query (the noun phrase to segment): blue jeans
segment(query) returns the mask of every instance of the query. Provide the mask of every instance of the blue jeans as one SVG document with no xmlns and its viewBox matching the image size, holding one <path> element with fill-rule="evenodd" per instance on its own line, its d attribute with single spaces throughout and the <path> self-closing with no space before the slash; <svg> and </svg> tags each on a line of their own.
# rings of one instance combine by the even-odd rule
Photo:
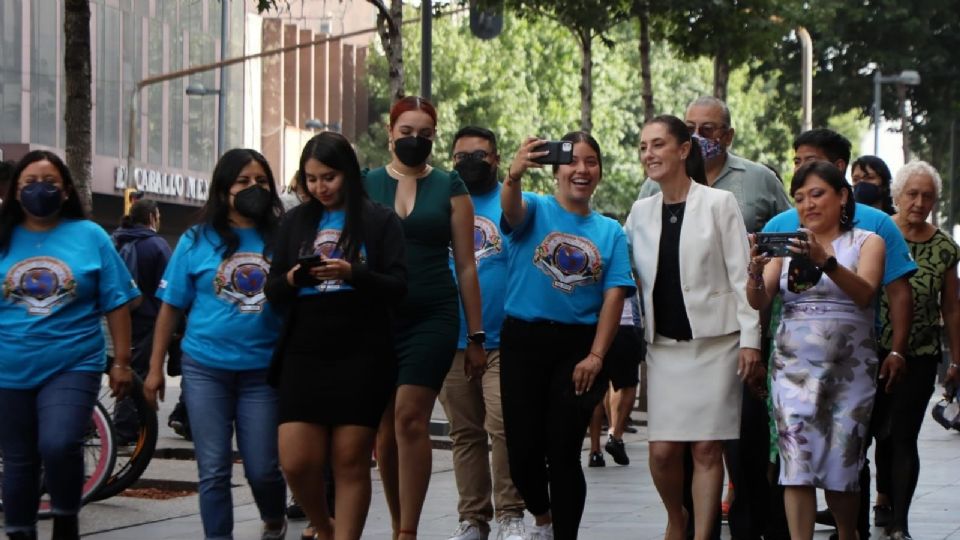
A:
<svg viewBox="0 0 960 540">
<path fill-rule="evenodd" d="M 39 387 L 32 389 L 0 389 L 0 445 L 3 455 L 3 498 L 6 533 L 35 531 L 40 493 L 40 477 L 42 465 L 46 490 L 49 494 L 53 513 L 63 515 L 75 515 L 79 512 L 84 475 L 82 442 L 87 431 L 100 386 L 101 376 L 100 372 L 64 372 L 53 376 Z"/>
<path fill-rule="evenodd" d="M 237 444 L 243 462 L 245 473 L 263 521 L 281 521 L 285 515 L 286 487 L 279 467 L 278 448 L 278 397 L 276 391 L 266 383 L 266 370 L 231 371 L 206 367 L 184 353 L 182 360 L 182 384 L 190 422 L 198 467 L 200 508 L 205 537 L 209 539 L 232 539 L 233 509 L 231 491 L 233 430 L 236 426 Z"/>
</svg>

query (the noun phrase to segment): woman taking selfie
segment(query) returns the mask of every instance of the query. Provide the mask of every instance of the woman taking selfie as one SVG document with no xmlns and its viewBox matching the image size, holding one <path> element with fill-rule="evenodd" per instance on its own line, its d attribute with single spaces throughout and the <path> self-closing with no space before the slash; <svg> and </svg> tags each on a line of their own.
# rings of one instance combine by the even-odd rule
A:
<svg viewBox="0 0 960 540">
<path fill-rule="evenodd" d="M 707 187 L 698 137 L 692 137 L 684 121 L 666 114 L 644 123 L 640 143 L 641 161 L 649 178 L 659 184 L 660 193 L 634 203 L 625 227 L 641 286 L 646 317 L 645 337 L 647 344 L 649 464 L 654 483 L 667 511 L 666 540 L 684 540 L 689 516 L 683 505 L 685 468 L 684 454 L 688 447 L 692 456 L 692 488 L 694 539 L 709 539 L 720 505 L 723 476 L 723 441 L 739 438 L 743 382 L 754 388 L 761 380 L 759 314 L 748 305 L 743 288 L 749 251 L 745 227 L 736 198 L 729 192 Z"/>
<path fill-rule="evenodd" d="M 0 304 L 0 438 L 3 466 L 2 498 L 6 532 L 11 540 L 35 540 L 41 480 L 53 508 L 53 539 L 78 540 L 78 519 L 84 475 L 83 443 L 100 387 L 107 352 L 99 319 L 105 314 L 115 354 L 108 371 L 112 394 L 120 400 L 129 390 L 133 376 L 130 364 L 131 319 L 127 304 L 141 295 L 105 230 L 85 217 L 70 171 L 59 157 L 49 151 L 30 151 L 15 167 L 0 210 L 0 273 L 4 280 L 3 300 Z"/>
<path fill-rule="evenodd" d="M 586 485 L 580 463 L 580 449 L 594 409 L 607 391 L 608 379 L 603 364 L 619 327 L 624 298 L 635 291 L 625 236 L 618 223 L 591 210 L 590 200 L 602 177 L 602 155 L 597 141 L 585 132 L 570 132 L 561 139 L 572 151 L 572 162 L 552 167 L 558 190 L 553 196 L 521 192 L 521 180 L 527 169 L 544 167 L 535 160 L 549 154 L 542 139 L 528 138 L 515 156 L 501 191 L 502 230 L 510 239 L 505 314 L 501 335 L 501 397 L 511 476 L 528 509 L 535 516 L 535 525 L 527 530 L 531 540 L 568 540 L 577 538 L 586 496 Z"/>
<path fill-rule="evenodd" d="M 404 248 L 401 223 L 392 210 L 367 199 L 357 158 L 346 137 L 329 131 L 312 138 L 302 150 L 297 187 L 311 197 L 287 214 L 280 228 L 278 244 L 266 286 L 267 299 L 286 313 L 284 330 L 271 367 L 270 380 L 280 392 L 279 460 L 294 496 L 308 516 L 319 540 L 352 540 L 360 538 L 371 499 L 370 459 L 378 426 L 395 384 L 395 358 L 392 336 L 392 312 L 406 291 Z M 336 495 L 336 528 L 327 512 L 323 471 L 327 462 L 332 464 Z"/>
<path fill-rule="evenodd" d="M 401 220 L 406 243 L 406 261 L 408 273 L 408 294 L 398 309 L 395 332 L 398 366 L 395 397 L 388 405 L 378 432 L 377 455 L 386 498 L 391 514 L 395 539 L 412 540 L 416 533 L 431 474 L 432 452 L 428 428 L 434 403 L 452 363 L 459 340 L 459 320 L 458 289 L 449 268 L 451 247 L 470 341 L 465 352 L 465 368 L 470 376 L 481 376 L 486 364 L 479 289 L 474 253 L 474 211 L 466 186 L 456 173 L 435 169 L 428 163 L 436 131 L 436 110 L 427 100 L 411 96 L 397 101 L 390 110 L 389 138 L 392 161 L 385 167 L 365 173 L 364 184 L 371 199 L 395 210 Z"/>
<path fill-rule="evenodd" d="M 285 485 L 279 469 L 277 447 L 277 392 L 267 384 L 267 369 L 280 329 L 280 319 L 263 293 L 282 208 L 269 164 L 261 154 L 251 149 L 233 149 L 224 153 L 214 168 L 208 197 L 199 223 L 187 231 L 176 246 L 157 295 L 163 303 L 156 324 L 150 371 L 143 388 L 150 403 L 163 398 L 164 384 L 163 361 L 182 312 L 190 310 L 182 343 L 182 386 L 195 445 L 199 480 L 199 502 L 205 538 L 209 539 L 231 538 L 233 526 L 233 505 L 231 501 L 232 447 L 234 428 L 244 469 L 264 524 L 262 540 L 283 539 L 285 532 Z"/>
<path fill-rule="evenodd" d="M 772 396 L 781 462 L 779 483 L 785 487 L 784 504 L 792 539 L 812 539 L 816 510 L 816 488 L 824 489 L 826 501 L 835 519 L 840 540 L 857 539 L 857 516 L 859 500 L 859 472 L 862 465 L 864 444 L 875 396 L 878 361 L 875 348 L 874 311 L 875 297 L 883 275 L 885 244 L 878 235 L 853 227 L 856 205 L 850 188 L 839 169 L 829 162 L 812 162 L 797 169 L 790 188 L 806 238 L 795 238 L 788 247 L 791 256 L 771 258 L 754 245 L 746 288 L 751 306 L 764 310 L 778 293 L 783 297 L 782 319 L 776 334 L 772 373 Z"/>
</svg>

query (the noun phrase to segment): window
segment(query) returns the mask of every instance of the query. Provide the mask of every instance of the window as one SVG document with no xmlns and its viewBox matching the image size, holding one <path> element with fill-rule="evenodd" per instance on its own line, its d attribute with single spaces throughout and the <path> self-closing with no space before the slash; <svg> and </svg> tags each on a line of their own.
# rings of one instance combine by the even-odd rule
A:
<svg viewBox="0 0 960 540">
<path fill-rule="evenodd" d="M 185 87 L 182 79 L 176 79 L 169 82 L 169 126 L 168 165 L 177 168 L 183 167 L 183 141 L 184 113 L 183 108 Z M 183 66 L 183 34 L 178 26 L 173 26 L 170 33 L 169 62 L 169 71 L 181 70 Z"/>
<path fill-rule="evenodd" d="M 0 142 L 18 142 L 22 141 L 21 116 L 22 64 L 21 60 L 22 32 L 21 22 L 22 12 L 21 0 L 6 0 L 0 3 Z"/>
<path fill-rule="evenodd" d="M 120 12 L 115 8 L 98 4 L 96 8 L 97 26 L 97 35 L 96 50 L 92 52 L 97 55 L 97 70 L 95 82 L 96 94 L 96 129 L 95 152 L 100 155 L 109 156 L 121 156 L 120 145 L 120 125 L 126 118 L 120 119 L 120 111 L 124 104 L 128 104 L 130 95 L 121 95 L 120 87 L 121 63 L 121 48 L 115 44 L 116 31 L 120 26 Z"/>
<path fill-rule="evenodd" d="M 31 119 L 31 142 L 52 147 L 57 146 L 58 115 L 58 82 L 57 75 L 60 64 L 60 46 L 58 40 L 62 30 L 62 1 L 57 0 L 56 16 L 51 17 L 49 12 L 37 9 L 31 10 L 31 91 L 30 95 Z"/>
<path fill-rule="evenodd" d="M 148 153 L 147 157 L 150 164 L 163 165 L 163 84 L 155 84 L 146 88 L 147 98 L 146 122 Z M 159 75 L 163 72 L 164 33 L 162 25 L 155 22 L 149 25 L 148 56 L 148 67 L 150 76 Z"/>
</svg>

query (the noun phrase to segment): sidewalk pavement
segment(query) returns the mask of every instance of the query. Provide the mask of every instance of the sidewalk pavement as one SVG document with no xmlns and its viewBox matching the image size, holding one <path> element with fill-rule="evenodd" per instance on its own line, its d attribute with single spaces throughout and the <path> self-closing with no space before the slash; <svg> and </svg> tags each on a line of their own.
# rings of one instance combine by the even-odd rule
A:
<svg viewBox="0 0 960 540">
<path fill-rule="evenodd" d="M 624 436 L 632 463 L 626 467 L 616 466 L 608 455 L 606 468 L 584 468 L 588 486 L 587 502 L 579 537 L 585 540 L 661 539 L 666 519 L 647 467 L 648 455 L 645 430 L 642 426 L 637 434 Z M 931 419 L 928 412 L 920 437 L 921 474 L 911 513 L 912 535 L 919 540 L 947 539 L 960 540 L 960 432 L 944 430 Z M 86 506 L 81 514 L 81 531 L 85 538 L 100 540 L 182 540 L 202 538 L 197 495 L 162 501 L 117 497 Z M 433 474 L 419 529 L 420 540 L 446 540 L 457 525 L 457 495 L 450 450 L 434 450 Z M 235 540 L 255 540 L 259 538 L 261 522 L 244 479 L 241 465 L 236 465 L 234 469 Z M 380 481 L 374 470 L 372 503 L 363 539 L 390 539 L 391 527 Z M 145 479 L 197 481 L 194 461 L 154 459 L 144 475 Z M 161 429 L 159 448 L 189 448 L 190 444 L 166 429 L 166 418 L 176 401 L 179 390 L 174 379 L 167 389 L 168 400 L 160 411 Z M 305 520 L 290 523 L 287 539 L 298 539 Z M 820 526 L 815 535 L 816 540 L 827 540 L 831 530 Z M 49 520 L 41 523 L 41 538 L 49 537 Z M 881 529 L 873 529 L 873 539 L 884 538 Z M 443 419 L 442 409 L 436 406 L 434 419 Z M 581 459 L 585 465 L 588 453 L 585 449 Z M 729 538 L 728 529 L 724 526 L 723 538 Z M 526 515 L 526 522 L 531 524 L 532 518 Z"/>
</svg>

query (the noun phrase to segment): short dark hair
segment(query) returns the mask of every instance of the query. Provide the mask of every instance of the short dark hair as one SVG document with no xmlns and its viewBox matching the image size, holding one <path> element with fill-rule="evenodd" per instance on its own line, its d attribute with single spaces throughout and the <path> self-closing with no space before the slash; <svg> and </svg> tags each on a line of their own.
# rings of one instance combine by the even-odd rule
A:
<svg viewBox="0 0 960 540">
<path fill-rule="evenodd" d="M 878 175 L 881 181 L 881 188 L 883 192 L 882 208 L 888 215 L 892 215 L 896 213 L 893 204 L 891 190 L 892 175 L 887 165 L 879 156 L 865 155 L 856 159 L 850 166 L 851 174 L 854 168 L 860 168 L 866 172 L 868 168 Z"/>
<path fill-rule="evenodd" d="M 853 229 L 856 206 L 851 187 L 846 181 L 844 173 L 831 163 L 820 161 L 812 161 L 801 166 L 794 174 L 790 188 L 791 198 L 795 195 L 796 191 L 803 187 L 806 180 L 811 176 L 816 176 L 832 187 L 839 194 L 847 190 L 847 201 L 842 210 L 839 227 L 841 231 L 848 231 Z"/>
<path fill-rule="evenodd" d="M 846 164 L 850 164 L 851 150 L 852 146 L 850 141 L 846 138 L 833 130 L 821 128 L 806 131 L 802 133 L 794 139 L 793 146 L 794 152 L 801 146 L 812 146 L 821 150 L 832 163 L 842 159 Z"/>
<path fill-rule="evenodd" d="M 584 131 L 575 131 L 566 133 L 561 139 L 561 141 L 566 141 L 574 143 L 574 144 L 582 142 L 588 144 L 596 153 L 600 171 L 600 176 L 602 179 L 603 173 L 603 164 L 602 153 L 599 144 L 594 137 Z M 554 164 L 552 167 L 552 173 L 556 175 L 559 165 Z"/>
<path fill-rule="evenodd" d="M 159 210 L 157 202 L 151 199 L 140 199 L 131 206 L 129 213 L 129 224 L 149 225 L 151 217 L 155 216 Z M 126 220 L 123 224 L 127 225 Z"/>
<path fill-rule="evenodd" d="M 496 136 L 493 131 L 486 128 L 475 126 L 465 126 L 458 130 L 454 135 L 451 147 L 455 146 L 456 142 L 461 138 L 466 137 L 477 137 L 489 141 L 492 147 L 494 154 L 498 153 Z"/>
</svg>

